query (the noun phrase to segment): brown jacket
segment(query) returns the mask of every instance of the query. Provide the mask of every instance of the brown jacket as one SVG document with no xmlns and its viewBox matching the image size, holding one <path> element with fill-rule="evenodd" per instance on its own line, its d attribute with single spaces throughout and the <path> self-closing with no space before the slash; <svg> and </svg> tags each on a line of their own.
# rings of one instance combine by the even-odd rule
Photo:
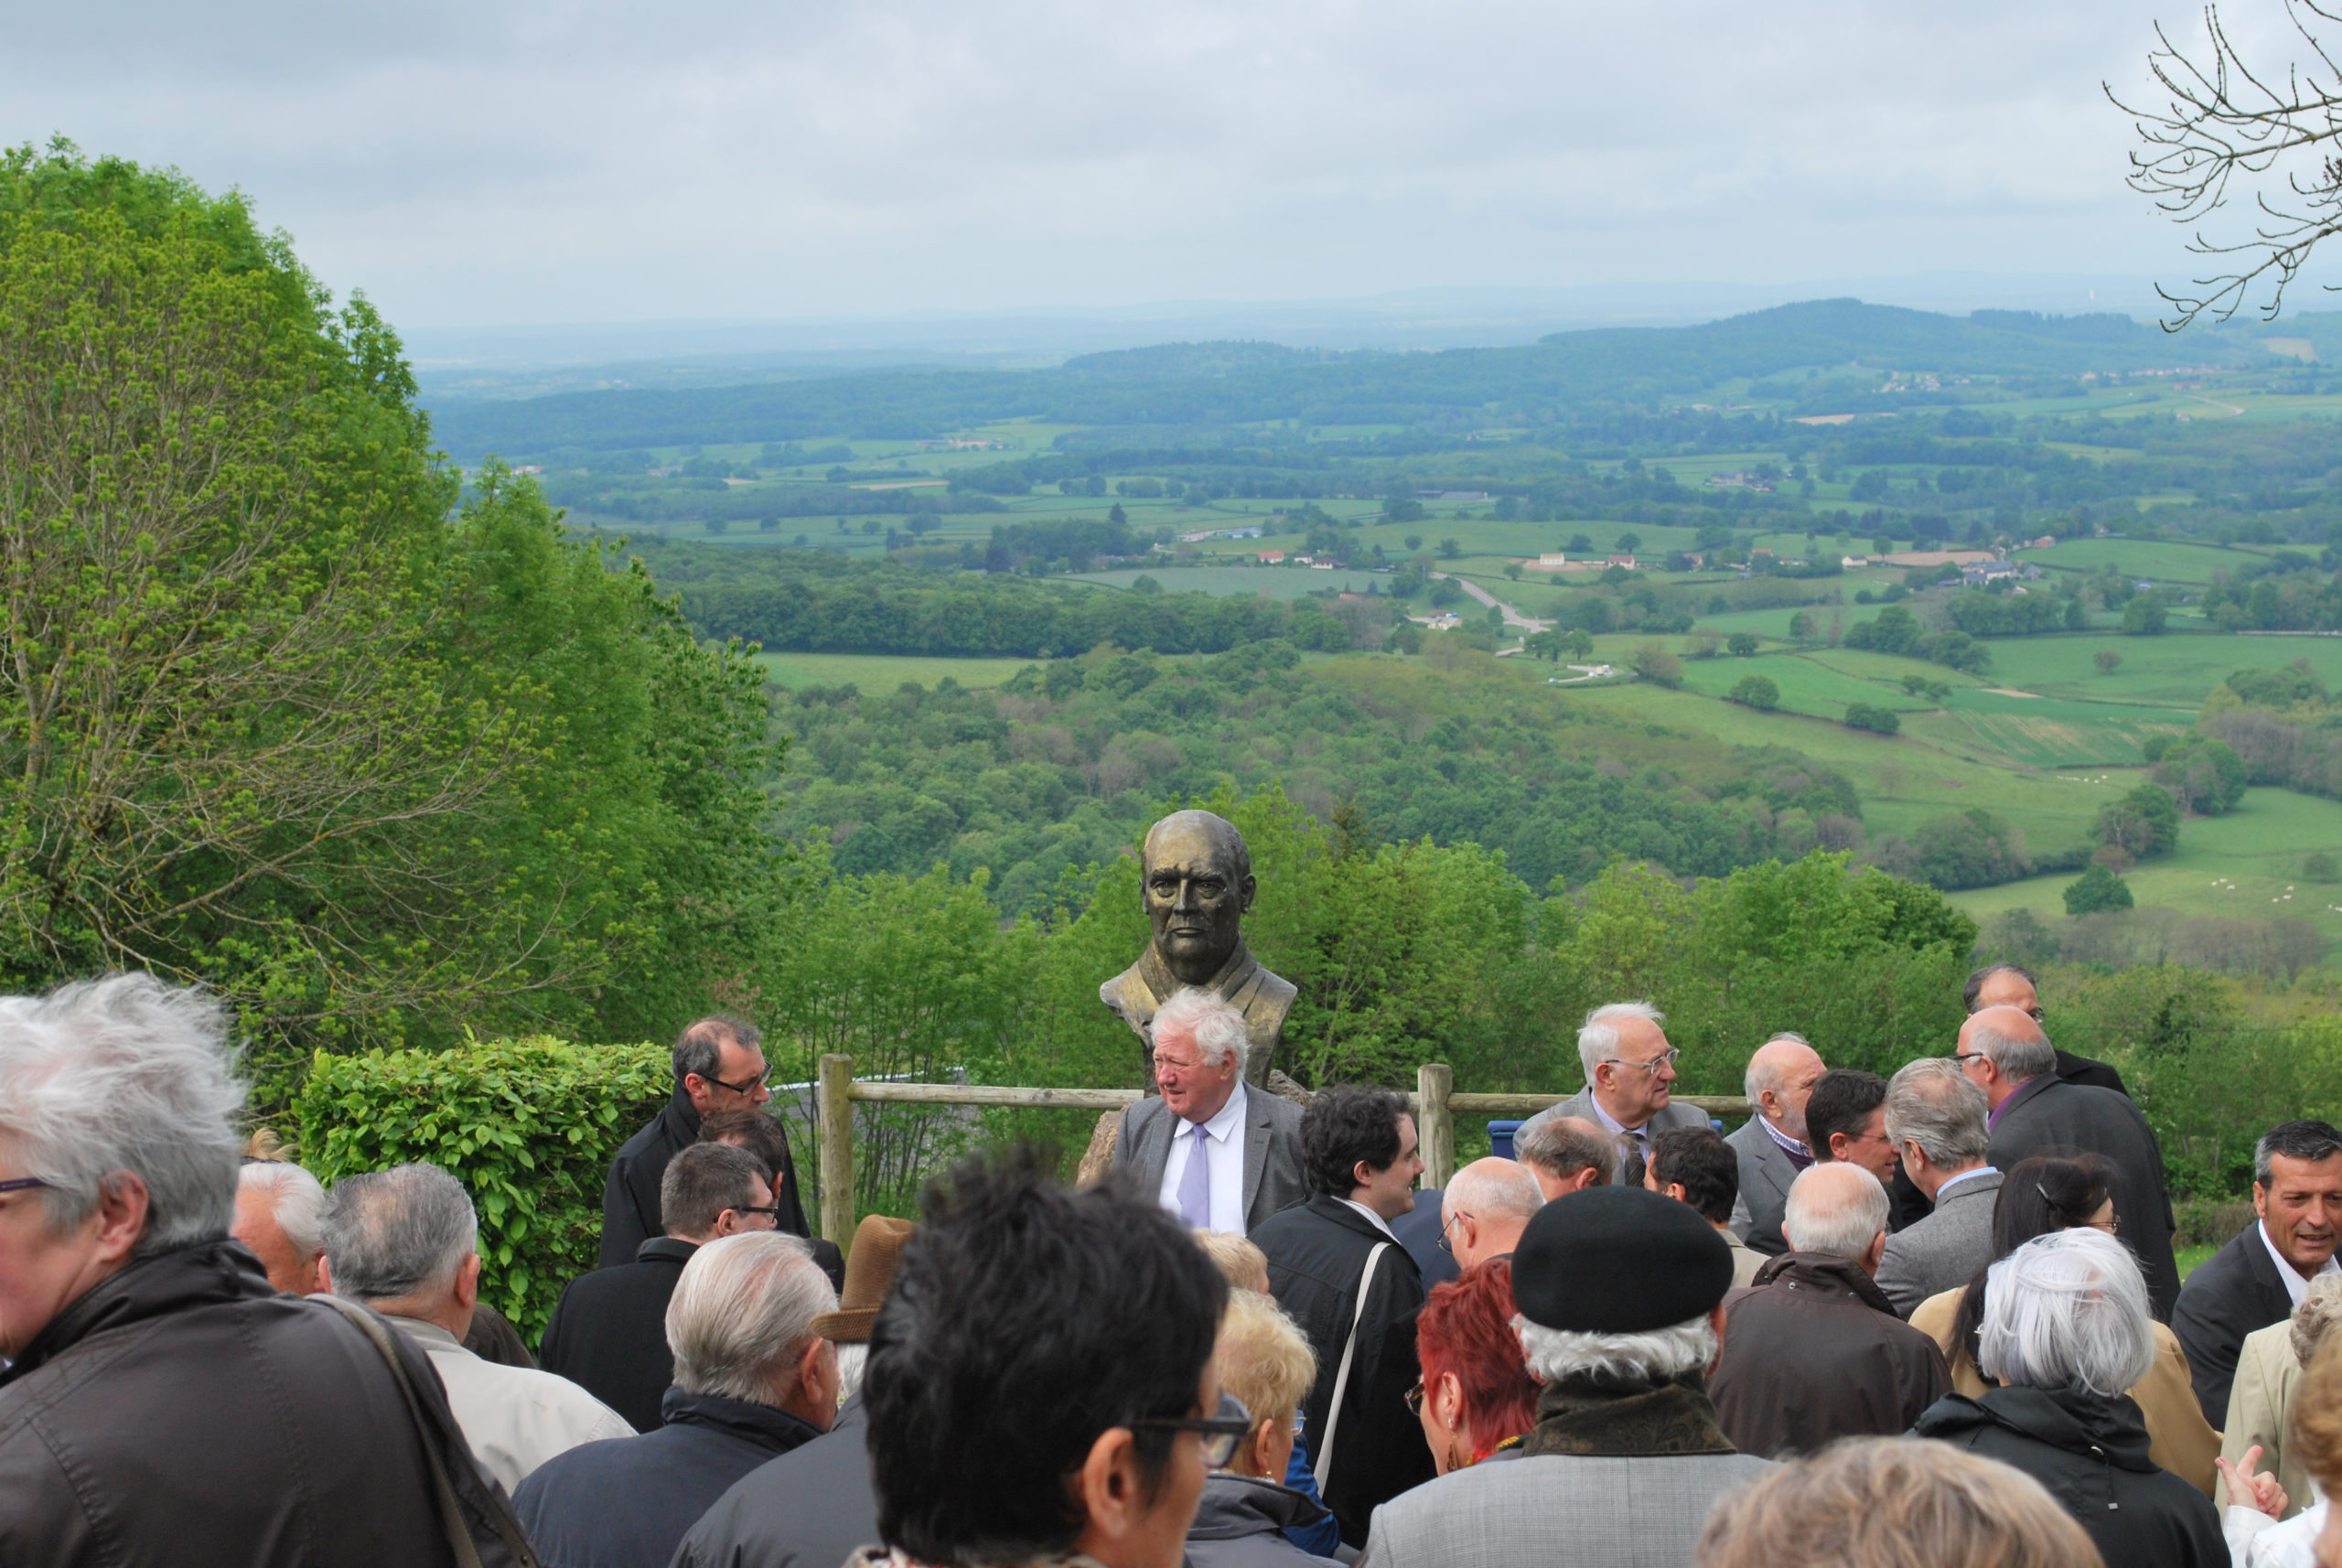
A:
<svg viewBox="0 0 2342 1568">
<path fill-rule="evenodd" d="M 2150 1456 L 2158 1466 L 2182 1477 L 2218 1502 L 2217 1459 L 2221 1451 L 2221 1434 L 2208 1426 L 2193 1391 L 2188 1366 L 2175 1332 L 2159 1321 L 2152 1326 L 2158 1357 L 2148 1376 L 2128 1391 L 2141 1409 L 2151 1442 Z M 1914 1310 L 1909 1324 L 1933 1339 L 1947 1356 L 1952 1377 L 1952 1392 L 1979 1400 L 1988 1387 L 1965 1348 L 1952 1346 L 1953 1329 L 1965 1291 L 1965 1286 L 1932 1296 Z"/>
<path fill-rule="evenodd" d="M 1724 1348 L 1711 1388 L 1721 1426 L 1739 1452 L 1772 1458 L 1813 1452 L 1838 1437 L 1900 1434 L 1951 1387 L 1949 1369 L 1936 1343 L 1901 1320 L 1871 1277 L 1852 1262 L 1817 1253 L 1791 1251 L 1767 1262 L 1752 1288 L 1726 1296 Z"/>
</svg>

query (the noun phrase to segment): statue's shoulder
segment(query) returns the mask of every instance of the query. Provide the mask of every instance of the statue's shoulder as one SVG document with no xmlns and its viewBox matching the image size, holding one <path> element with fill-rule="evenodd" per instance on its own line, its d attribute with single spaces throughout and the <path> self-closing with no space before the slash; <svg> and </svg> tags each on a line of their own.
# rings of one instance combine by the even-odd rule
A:
<svg viewBox="0 0 2342 1568">
<path fill-rule="evenodd" d="M 1265 1025 L 1272 1030 L 1281 1026 L 1297 994 L 1297 986 L 1253 961 L 1229 997 L 1245 1014 L 1247 1020 L 1257 1027 Z"/>
<path fill-rule="evenodd" d="M 1143 976 L 1140 964 L 1134 964 L 1102 983 L 1099 992 L 1101 1002 L 1120 1015 L 1134 1027 L 1140 1026 L 1152 1017 L 1160 1002 Z"/>
</svg>

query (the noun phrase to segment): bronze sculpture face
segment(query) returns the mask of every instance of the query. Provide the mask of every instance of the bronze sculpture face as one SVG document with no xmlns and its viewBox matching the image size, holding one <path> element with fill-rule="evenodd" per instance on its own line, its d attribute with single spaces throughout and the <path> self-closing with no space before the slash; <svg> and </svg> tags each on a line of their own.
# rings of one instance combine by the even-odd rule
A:
<svg viewBox="0 0 2342 1568">
<path fill-rule="evenodd" d="M 1200 985 L 1210 982 L 1241 945 L 1241 920 L 1252 903 L 1256 887 L 1242 839 L 1233 825 L 1209 811 L 1185 811 L 1162 819 L 1149 833 L 1143 853 L 1142 897 L 1152 926 L 1154 946 L 1174 975 L 1184 984 Z"/>
</svg>

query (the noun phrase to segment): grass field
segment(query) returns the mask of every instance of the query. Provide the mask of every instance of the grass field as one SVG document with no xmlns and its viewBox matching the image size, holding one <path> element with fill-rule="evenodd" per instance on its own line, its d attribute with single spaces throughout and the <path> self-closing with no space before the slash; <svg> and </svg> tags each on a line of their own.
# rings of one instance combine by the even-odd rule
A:
<svg viewBox="0 0 2342 1568">
<path fill-rule="evenodd" d="M 2188 585 L 2208 584 L 2216 572 L 2232 572 L 2269 553 L 2245 546 L 2228 548 L 2208 542 L 2122 539 L 2067 540 L 2049 549 L 2014 551 L 2014 559 L 2040 564 L 2045 569 L 2090 573 L 2110 565 L 2140 580 Z"/>
<path fill-rule="evenodd" d="M 1273 567 L 1219 566 L 1167 566 L 1085 574 L 1074 579 L 1125 590 L 1141 575 L 1152 576 L 1166 593 L 1201 593 L 1220 596 L 1263 596 L 1281 599 L 1295 599 L 1329 590 L 1365 594 L 1370 585 L 1386 581 L 1370 572 L 1318 571 L 1291 565 Z"/>
<path fill-rule="evenodd" d="M 948 676 L 969 689 L 996 686 L 1033 660 L 1018 659 L 951 658 L 850 654 L 766 653 L 758 656 L 772 684 L 787 690 L 811 685 L 854 684 L 866 693 L 890 693 L 910 681 L 930 688 Z"/>
</svg>

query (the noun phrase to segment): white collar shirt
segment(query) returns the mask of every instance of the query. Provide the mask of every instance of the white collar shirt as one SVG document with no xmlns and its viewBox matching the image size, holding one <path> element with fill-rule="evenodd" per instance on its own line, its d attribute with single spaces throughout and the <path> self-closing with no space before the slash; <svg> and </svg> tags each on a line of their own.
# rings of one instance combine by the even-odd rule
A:
<svg viewBox="0 0 2342 1568">
<path fill-rule="evenodd" d="M 1997 1173 L 1995 1167 L 1986 1164 L 1954 1175 L 1942 1183 L 1936 1194 L 1934 1203 L 1939 1205 L 1954 1187 L 1971 1178 Z"/>
<path fill-rule="evenodd" d="M 1397 1239 L 1387 1220 L 1373 1209 L 1350 1198 L 1346 1197 L 1338 1199 L 1363 1216 L 1386 1236 L 1395 1242 Z"/>
<path fill-rule="evenodd" d="M 1242 1236 L 1246 1231 L 1244 1191 L 1245 1129 L 1248 1101 L 1246 1085 L 1240 1075 L 1226 1104 L 1202 1125 L 1209 1186 L 1209 1230 Z M 1175 1216 L 1181 1216 L 1180 1187 L 1196 1145 L 1196 1123 L 1177 1117 L 1158 1193 L 1159 1202 Z"/>
<path fill-rule="evenodd" d="M 1588 1099 L 1601 1125 L 1608 1132 L 1635 1138 L 1639 1144 L 1648 1144 L 1649 1123 L 1648 1117 L 1642 1126 L 1632 1128 L 1626 1127 L 1609 1113 L 1595 1095 L 1589 1093 Z"/>
<path fill-rule="evenodd" d="M 2297 1306 L 2303 1299 L 2310 1283 L 2276 1248 L 2264 1222 L 2257 1222 L 2258 1232 L 2274 1264 L 2279 1277 L 2288 1291 L 2292 1304 Z M 2342 1264 L 2330 1255 L 2324 1265 L 2315 1273 L 2320 1275 L 2342 1272 Z"/>
</svg>

